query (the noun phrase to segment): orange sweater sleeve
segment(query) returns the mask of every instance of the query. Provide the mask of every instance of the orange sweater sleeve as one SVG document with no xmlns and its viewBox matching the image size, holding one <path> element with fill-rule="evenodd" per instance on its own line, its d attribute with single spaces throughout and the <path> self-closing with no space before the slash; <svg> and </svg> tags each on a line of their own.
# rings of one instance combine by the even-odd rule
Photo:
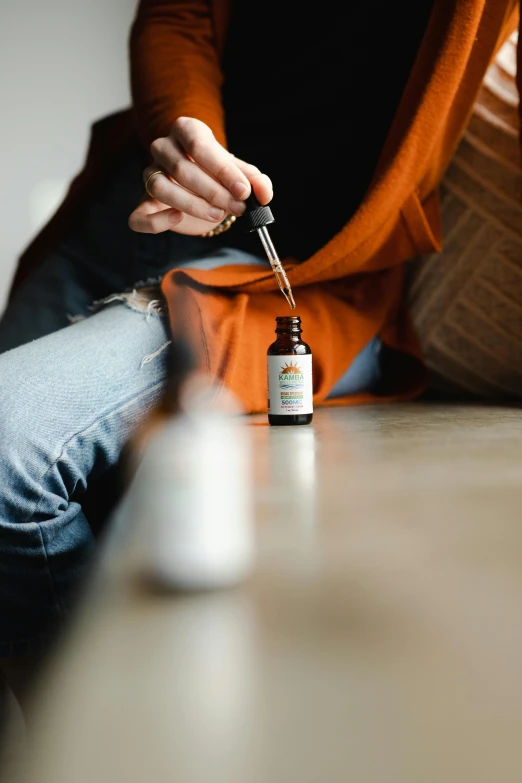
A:
<svg viewBox="0 0 522 783">
<path fill-rule="evenodd" d="M 518 21 L 519 25 L 517 27 L 517 47 L 516 52 L 517 56 L 516 71 L 516 83 L 519 95 L 518 110 L 520 125 L 519 139 L 522 153 L 522 29 L 520 29 L 520 23 L 522 19 L 522 0 L 520 0 L 518 8 Z"/>
<path fill-rule="evenodd" d="M 147 149 L 153 140 L 168 133 L 174 120 L 181 116 L 195 117 L 210 126 L 219 142 L 226 146 L 221 95 L 222 74 L 219 55 L 216 47 L 214 26 L 210 0 L 140 0 L 130 32 L 130 71 L 132 100 L 138 137 Z"/>
</svg>

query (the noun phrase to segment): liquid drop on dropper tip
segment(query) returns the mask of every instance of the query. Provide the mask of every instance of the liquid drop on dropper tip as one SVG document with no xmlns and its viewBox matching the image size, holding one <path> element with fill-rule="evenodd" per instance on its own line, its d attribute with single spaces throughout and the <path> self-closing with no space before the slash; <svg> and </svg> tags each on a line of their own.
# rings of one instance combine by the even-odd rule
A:
<svg viewBox="0 0 522 783">
<path fill-rule="evenodd" d="M 295 303 L 293 299 L 293 297 L 290 293 L 289 289 L 286 287 L 284 287 L 283 290 L 291 309 L 295 309 Z"/>
<path fill-rule="evenodd" d="M 295 310 L 295 305 L 294 298 L 291 294 L 287 287 L 283 288 L 283 292 L 289 305 L 291 310 Z"/>
</svg>

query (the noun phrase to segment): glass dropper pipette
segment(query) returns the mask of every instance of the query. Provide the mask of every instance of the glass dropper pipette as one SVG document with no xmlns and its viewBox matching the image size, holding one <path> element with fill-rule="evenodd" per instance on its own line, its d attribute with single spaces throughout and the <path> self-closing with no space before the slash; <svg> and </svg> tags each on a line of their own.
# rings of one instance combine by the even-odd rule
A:
<svg viewBox="0 0 522 783">
<path fill-rule="evenodd" d="M 266 226 L 275 221 L 270 207 L 261 205 L 253 193 L 246 199 L 246 210 L 243 216 L 246 223 L 248 232 L 257 231 L 273 272 L 277 280 L 280 289 L 292 310 L 296 307 L 291 287 L 284 269 L 273 244 Z"/>
</svg>

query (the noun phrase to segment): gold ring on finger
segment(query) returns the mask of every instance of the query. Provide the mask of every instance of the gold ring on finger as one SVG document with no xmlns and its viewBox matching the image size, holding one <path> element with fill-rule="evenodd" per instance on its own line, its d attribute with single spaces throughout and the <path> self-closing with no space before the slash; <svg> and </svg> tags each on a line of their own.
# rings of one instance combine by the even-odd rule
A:
<svg viewBox="0 0 522 783">
<path fill-rule="evenodd" d="M 145 189 L 148 194 L 151 198 L 155 198 L 149 189 L 149 184 L 154 177 L 161 174 L 162 175 L 166 173 L 161 169 L 157 169 L 159 170 L 154 170 L 147 178 L 145 182 Z"/>
</svg>

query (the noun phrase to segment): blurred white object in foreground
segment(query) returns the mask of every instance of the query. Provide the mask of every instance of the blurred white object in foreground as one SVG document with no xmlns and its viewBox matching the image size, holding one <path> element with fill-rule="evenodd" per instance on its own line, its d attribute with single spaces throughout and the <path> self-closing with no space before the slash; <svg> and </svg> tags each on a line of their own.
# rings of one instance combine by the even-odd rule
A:
<svg viewBox="0 0 522 783">
<path fill-rule="evenodd" d="M 214 386 L 197 374 L 184 383 L 179 410 L 161 423 L 147 440 L 119 515 L 124 526 L 131 523 L 137 535 L 141 562 L 147 576 L 168 587 L 193 590 L 222 588 L 240 582 L 250 574 L 254 561 L 254 533 L 251 448 L 249 431 L 236 398 L 226 388 Z"/>
</svg>

